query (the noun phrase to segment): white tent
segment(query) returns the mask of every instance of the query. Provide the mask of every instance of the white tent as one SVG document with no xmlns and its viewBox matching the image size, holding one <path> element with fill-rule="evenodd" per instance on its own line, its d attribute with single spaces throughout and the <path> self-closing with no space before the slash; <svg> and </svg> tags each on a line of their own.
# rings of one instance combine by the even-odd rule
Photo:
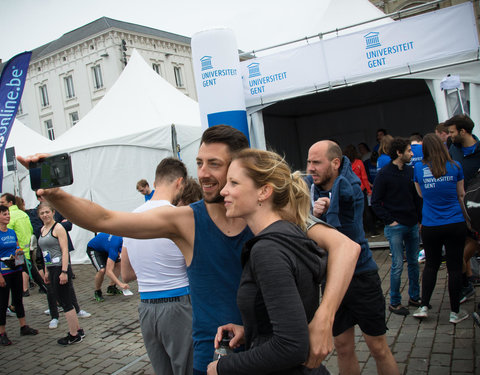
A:
<svg viewBox="0 0 480 375">
<path fill-rule="evenodd" d="M 49 152 L 53 144 L 53 142 L 41 135 L 31 129 L 18 120 L 15 120 L 13 125 L 7 142 L 6 149 L 14 146 L 16 155 L 27 156 L 39 152 Z M 28 172 L 21 164 L 17 163 L 17 177 L 13 171 L 7 171 L 5 155 L 3 161 L 3 179 L 2 192 L 9 192 L 16 195 L 15 188 L 17 184 L 16 178 L 20 179 L 20 194 L 24 199 L 26 203 L 26 207 L 31 207 L 36 205 L 36 199 L 34 194 L 30 189 Z"/>
<path fill-rule="evenodd" d="M 137 52 L 133 51 L 130 61 L 114 85 L 103 98 L 82 120 L 56 140 L 48 150 L 51 153 L 70 152 L 72 159 L 74 183 L 64 189 L 75 196 L 88 199 L 110 209 L 125 211 L 131 211 L 144 201 L 143 196 L 136 191 L 136 182 L 145 177 L 152 187 L 156 166 L 162 159 L 173 155 L 172 124 L 174 126 L 180 151 L 180 156 L 187 166 L 190 174 L 195 173 L 195 158 L 198 148 L 201 131 L 198 104 L 180 92 L 152 70 Z M 72 254 L 72 260 L 77 263 L 88 262 L 85 250 L 87 242 L 95 235 L 74 225 L 71 235 L 76 249 Z"/>
</svg>

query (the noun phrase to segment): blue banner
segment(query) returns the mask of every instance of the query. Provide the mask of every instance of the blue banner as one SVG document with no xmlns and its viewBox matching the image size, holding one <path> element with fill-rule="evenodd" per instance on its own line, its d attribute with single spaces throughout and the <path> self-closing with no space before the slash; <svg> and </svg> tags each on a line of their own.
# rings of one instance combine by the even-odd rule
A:
<svg viewBox="0 0 480 375">
<path fill-rule="evenodd" d="M 3 157 L 8 138 L 15 119 L 22 95 L 32 52 L 25 52 L 15 56 L 6 63 L 2 71 L 0 79 L 0 166 L 0 191 L 2 191 L 3 175 Z"/>
</svg>

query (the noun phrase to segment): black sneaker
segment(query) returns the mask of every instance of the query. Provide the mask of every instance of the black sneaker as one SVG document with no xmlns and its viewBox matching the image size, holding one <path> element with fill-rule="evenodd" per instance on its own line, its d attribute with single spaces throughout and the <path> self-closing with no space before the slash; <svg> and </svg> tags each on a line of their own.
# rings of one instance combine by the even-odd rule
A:
<svg viewBox="0 0 480 375">
<path fill-rule="evenodd" d="M 29 290 L 27 290 L 23 292 L 23 297 L 27 297 L 31 295 L 30 294 Z"/>
<path fill-rule="evenodd" d="M 111 285 L 109 286 L 108 286 L 106 291 L 106 295 L 111 296 L 119 294 L 124 294 L 115 286 L 117 285 Z"/>
<path fill-rule="evenodd" d="M 36 335 L 38 334 L 38 330 L 32 328 L 27 325 L 26 325 L 20 328 L 20 334 L 21 336 L 32 335 Z"/>
<path fill-rule="evenodd" d="M 101 302 L 105 301 L 104 296 L 103 298 L 101 290 L 96 290 L 94 293 L 94 297 L 97 302 Z"/>
<path fill-rule="evenodd" d="M 390 311 L 395 314 L 404 316 L 409 315 L 409 311 L 408 308 L 405 307 L 400 304 L 396 305 L 389 305 L 389 311 Z"/>
<path fill-rule="evenodd" d="M 76 336 L 72 336 L 69 332 L 66 337 L 62 338 L 57 341 L 60 345 L 66 346 L 77 343 L 81 342 L 83 338 L 82 337 L 80 333 L 78 332 Z"/>
<path fill-rule="evenodd" d="M 5 332 L 4 334 L 0 334 L 0 345 L 5 346 L 11 345 L 12 343 L 7 336 Z"/>
<path fill-rule="evenodd" d="M 409 297 L 408 306 L 419 307 L 421 306 L 421 299 L 415 300 L 411 298 L 410 299 Z"/>
<path fill-rule="evenodd" d="M 79 334 L 82 339 L 85 337 L 85 333 L 83 329 L 81 328 L 77 330 L 78 334 L 78 336 Z"/>
</svg>

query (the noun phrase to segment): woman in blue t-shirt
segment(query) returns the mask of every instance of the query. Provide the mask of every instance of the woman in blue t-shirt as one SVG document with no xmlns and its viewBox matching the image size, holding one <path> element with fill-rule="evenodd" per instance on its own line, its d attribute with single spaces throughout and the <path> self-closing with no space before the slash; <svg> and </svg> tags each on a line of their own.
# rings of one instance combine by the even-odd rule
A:
<svg viewBox="0 0 480 375">
<path fill-rule="evenodd" d="M 415 163 L 414 176 L 415 185 L 419 195 L 423 197 L 422 222 L 421 234 L 425 251 L 426 260 L 422 278 L 422 290 L 421 305 L 412 316 L 419 318 L 428 318 L 428 307 L 436 283 L 437 273 L 442 260 L 442 247 L 445 246 L 448 275 L 448 286 L 451 310 L 450 315 L 450 322 L 455 324 L 467 318 L 468 314 L 460 310 L 460 294 L 462 286 L 462 271 L 463 251 L 467 229 L 462 209 L 464 196 L 463 173 L 461 166 L 452 159 L 441 141 L 433 132 L 425 136 L 423 140 L 423 161 Z"/>
<path fill-rule="evenodd" d="M 22 300 L 23 292 L 23 287 L 22 266 L 16 267 L 8 262 L 5 258 L 9 258 L 16 255 L 17 248 L 19 249 L 17 238 L 15 232 L 11 229 L 6 228 L 10 220 L 10 215 L 8 207 L 0 205 L 0 258 L 5 259 L 5 262 L 0 261 L 0 345 L 6 346 L 12 344 L 6 334 L 5 325 L 6 327 L 6 313 L 10 290 L 12 295 L 12 302 L 15 307 L 15 311 L 20 325 L 20 333 L 22 336 L 27 335 L 37 335 L 38 331 L 26 325 L 25 312 Z"/>
<path fill-rule="evenodd" d="M 391 162 L 391 157 L 390 159 L 389 152 L 390 146 L 394 138 L 390 135 L 385 135 L 382 139 L 380 144 L 379 151 L 379 156 L 377 160 L 377 172 L 385 166 Z"/>
</svg>

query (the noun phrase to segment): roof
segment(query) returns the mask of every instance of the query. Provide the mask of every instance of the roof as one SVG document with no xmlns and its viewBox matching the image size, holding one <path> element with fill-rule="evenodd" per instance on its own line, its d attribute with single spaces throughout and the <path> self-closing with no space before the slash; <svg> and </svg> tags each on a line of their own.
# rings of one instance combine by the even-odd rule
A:
<svg viewBox="0 0 480 375">
<path fill-rule="evenodd" d="M 192 38 L 136 24 L 121 21 L 106 17 L 102 17 L 94 21 L 81 27 L 66 33 L 59 38 L 42 46 L 35 48 L 32 52 L 32 61 L 41 58 L 78 42 L 105 31 L 113 28 L 141 34 L 149 35 L 160 38 L 172 40 L 181 43 L 189 45 Z"/>
</svg>

